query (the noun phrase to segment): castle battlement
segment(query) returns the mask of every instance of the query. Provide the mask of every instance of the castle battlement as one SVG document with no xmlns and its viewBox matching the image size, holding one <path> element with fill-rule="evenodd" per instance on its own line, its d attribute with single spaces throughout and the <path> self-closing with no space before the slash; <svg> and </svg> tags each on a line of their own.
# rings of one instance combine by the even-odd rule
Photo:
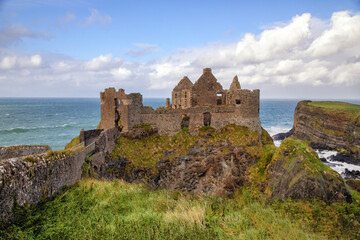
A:
<svg viewBox="0 0 360 240">
<path fill-rule="evenodd" d="M 197 81 L 193 84 L 189 78 L 185 76 L 172 91 L 171 100 L 167 98 L 165 107 L 161 107 L 155 110 L 150 107 L 144 107 L 142 103 L 142 95 L 139 93 L 126 94 L 122 88 L 117 91 L 113 88 L 109 88 L 100 93 L 101 105 L 101 117 L 100 128 L 105 129 L 111 128 L 115 126 L 119 128 L 124 132 L 129 131 L 134 125 L 141 124 L 149 124 L 157 128 L 160 134 L 167 134 L 171 135 L 181 130 L 181 128 L 186 127 L 193 130 L 203 126 L 210 126 L 217 129 L 225 126 L 229 124 L 234 124 L 247 127 L 252 131 L 258 131 L 261 135 L 261 126 L 259 116 L 260 94 L 260 90 L 256 89 L 252 91 L 247 89 L 242 89 L 236 75 L 230 86 L 229 90 L 225 90 L 212 73 L 211 68 L 204 68 L 202 74 Z"/>
</svg>

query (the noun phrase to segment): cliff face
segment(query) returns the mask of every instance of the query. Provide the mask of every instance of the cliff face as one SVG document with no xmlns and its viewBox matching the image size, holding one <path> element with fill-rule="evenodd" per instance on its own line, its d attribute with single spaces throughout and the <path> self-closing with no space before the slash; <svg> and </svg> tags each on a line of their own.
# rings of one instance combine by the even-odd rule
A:
<svg viewBox="0 0 360 240">
<path fill-rule="evenodd" d="M 220 130 L 205 127 L 196 134 L 192 134 L 185 130 L 181 131 L 174 136 L 158 135 L 154 133 L 150 136 L 144 133 L 142 137 L 137 130 L 131 136 L 124 134 L 117 140 L 117 144 L 112 154 L 104 158 L 100 161 L 93 157 L 89 164 L 95 177 L 100 178 L 120 178 L 130 182 L 144 181 L 156 188 L 158 187 L 192 192 L 221 195 L 231 194 L 237 189 L 251 181 L 247 172 L 263 156 L 263 145 L 273 145 L 271 137 L 264 131 L 260 139 L 257 132 L 250 132 L 248 128 L 230 125 Z"/>
<path fill-rule="evenodd" d="M 314 150 L 313 150 L 301 140 L 295 140 L 291 138 L 287 138 L 276 151 L 267 169 L 267 181 L 272 189 L 271 199 L 285 199 L 290 197 L 294 199 L 321 199 L 327 202 L 342 201 L 352 202 L 352 196 L 350 191 L 346 186 L 341 176 L 330 168 L 322 163 Z"/>
<path fill-rule="evenodd" d="M 337 149 L 344 149 L 350 152 L 360 162 L 360 106 L 357 105 L 339 102 L 322 102 L 300 101 L 295 109 L 294 118 L 294 124 L 291 137 L 310 141 L 310 145 L 314 148 Z"/>
</svg>

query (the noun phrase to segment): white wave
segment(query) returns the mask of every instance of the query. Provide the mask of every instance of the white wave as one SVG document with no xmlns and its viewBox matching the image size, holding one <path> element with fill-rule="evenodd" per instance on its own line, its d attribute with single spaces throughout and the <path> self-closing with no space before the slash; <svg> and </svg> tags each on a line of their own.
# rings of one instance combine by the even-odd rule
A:
<svg viewBox="0 0 360 240">
<path fill-rule="evenodd" d="M 291 128 L 290 128 L 283 126 L 269 126 L 271 127 L 266 127 L 265 129 L 270 135 L 271 136 L 272 136 L 279 133 L 285 133 L 289 131 L 290 131 Z M 282 140 L 278 140 L 274 141 L 275 146 L 278 147 L 281 145 Z"/>
<path fill-rule="evenodd" d="M 326 159 L 328 162 L 326 163 L 324 163 L 337 172 L 342 175 L 345 171 L 345 169 L 347 169 L 351 171 L 354 170 L 359 170 L 360 172 L 360 166 L 347 163 L 343 162 L 329 160 L 331 156 L 335 156 L 338 152 L 337 151 L 321 150 L 316 150 L 320 158 L 322 157 Z"/>
<path fill-rule="evenodd" d="M 279 133 L 284 133 L 290 131 L 291 128 L 283 126 L 269 126 L 271 127 L 266 127 L 265 130 L 272 136 Z"/>
</svg>

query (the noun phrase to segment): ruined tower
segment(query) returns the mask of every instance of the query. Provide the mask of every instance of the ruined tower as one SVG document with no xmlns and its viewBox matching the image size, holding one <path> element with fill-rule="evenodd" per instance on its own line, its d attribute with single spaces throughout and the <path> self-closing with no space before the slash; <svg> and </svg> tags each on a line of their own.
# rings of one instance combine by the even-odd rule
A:
<svg viewBox="0 0 360 240">
<path fill-rule="evenodd" d="M 185 76 L 172 91 L 172 108 L 176 109 L 179 108 L 185 109 L 191 107 L 191 90 L 193 86 L 193 84 L 187 76 Z"/>
</svg>

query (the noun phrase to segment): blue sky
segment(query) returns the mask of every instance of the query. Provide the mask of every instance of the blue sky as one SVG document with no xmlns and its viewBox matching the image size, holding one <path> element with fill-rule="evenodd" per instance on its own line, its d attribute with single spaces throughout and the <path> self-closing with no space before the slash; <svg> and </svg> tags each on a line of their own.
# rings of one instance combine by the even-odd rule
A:
<svg viewBox="0 0 360 240">
<path fill-rule="evenodd" d="M 226 89 L 236 73 L 239 77 L 242 87 L 252 89 L 259 88 L 263 98 L 360 98 L 360 0 L 340 1 L 192 1 L 82 1 L 0 0 L 0 97 L 97 97 L 100 91 L 107 87 L 123 88 L 128 92 L 140 92 L 146 97 L 163 97 L 170 96 L 171 90 L 182 77 L 187 74 L 194 83 L 200 75 L 203 67 L 211 67 L 215 75 Z"/>
</svg>

